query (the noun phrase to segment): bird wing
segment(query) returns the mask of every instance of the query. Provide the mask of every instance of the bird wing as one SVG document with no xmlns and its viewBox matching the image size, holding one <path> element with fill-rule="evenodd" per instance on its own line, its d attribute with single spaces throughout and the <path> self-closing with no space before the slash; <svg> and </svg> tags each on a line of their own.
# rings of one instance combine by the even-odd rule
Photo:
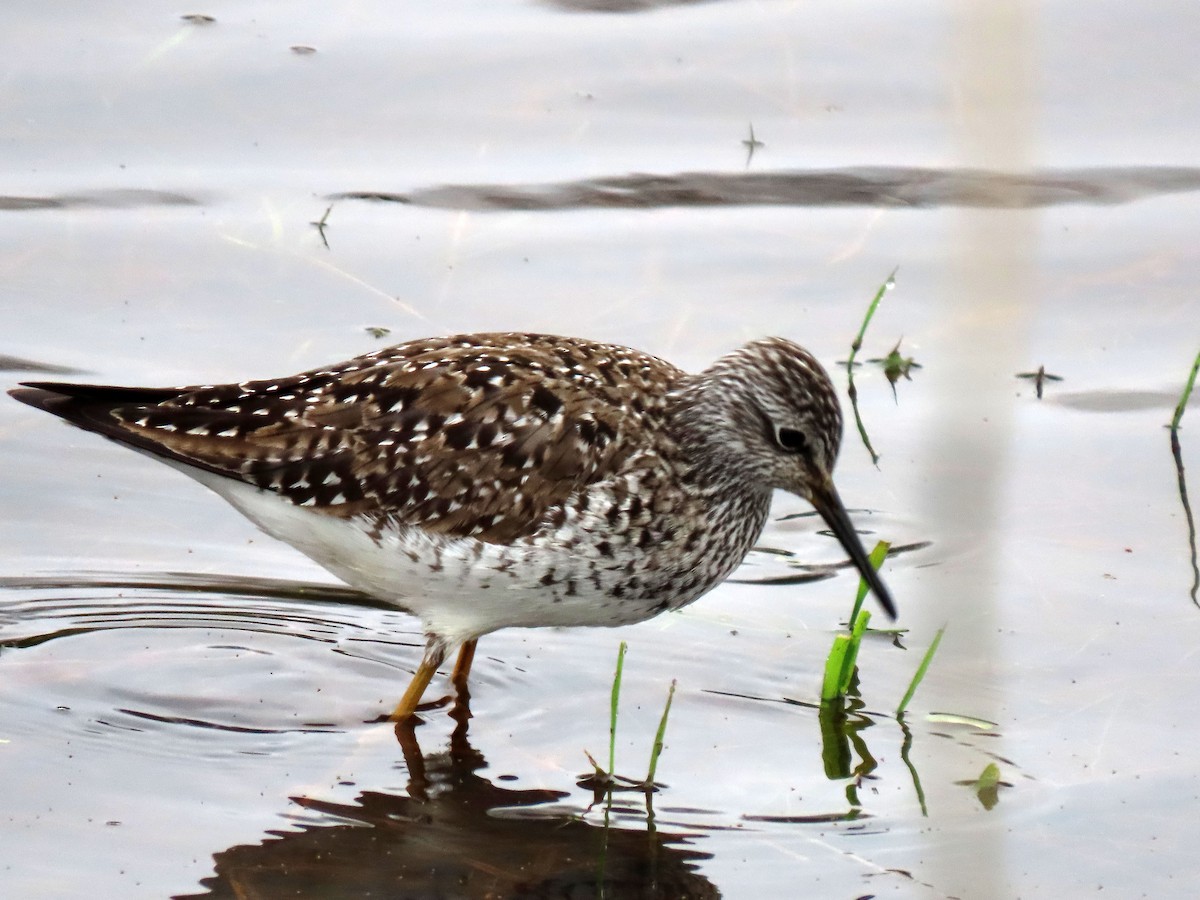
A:
<svg viewBox="0 0 1200 900">
<path fill-rule="evenodd" d="M 184 388 L 146 389 L 41 382 L 12 393 L 18 399 L 135 448 L 281 494 L 298 505 L 332 516 L 370 516 L 451 536 L 503 543 L 530 533 L 575 492 L 620 470 L 622 463 L 646 447 L 645 436 L 664 426 L 667 393 L 684 374 L 669 363 L 627 348 L 562 337 L 522 334 L 475 334 L 409 342 L 331 366 L 280 379 Z"/>
</svg>

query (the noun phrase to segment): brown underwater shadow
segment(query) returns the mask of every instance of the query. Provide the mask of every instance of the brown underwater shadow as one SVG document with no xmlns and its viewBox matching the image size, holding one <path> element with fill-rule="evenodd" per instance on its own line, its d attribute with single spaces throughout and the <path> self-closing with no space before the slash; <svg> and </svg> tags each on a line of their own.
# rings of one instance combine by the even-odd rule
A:
<svg viewBox="0 0 1200 900">
<path fill-rule="evenodd" d="M 550 789 L 516 790 L 499 785 L 478 774 L 488 763 L 466 738 L 469 715 L 464 703 L 452 712 L 457 723 L 445 751 L 422 754 L 412 722 L 395 726 L 409 776 L 406 795 L 364 790 L 351 804 L 306 797 L 290 798 L 299 806 L 328 820 L 319 824 L 304 823 L 295 831 L 273 831 L 260 843 L 235 846 L 214 854 L 216 875 L 200 880 L 205 892 L 178 896 L 177 900 L 260 897 L 327 898 L 551 898 L 626 897 L 715 899 L 721 892 L 695 869 L 698 862 L 711 856 L 690 847 L 691 836 L 603 827 L 588 823 L 571 810 L 555 805 L 568 794 Z"/>
</svg>

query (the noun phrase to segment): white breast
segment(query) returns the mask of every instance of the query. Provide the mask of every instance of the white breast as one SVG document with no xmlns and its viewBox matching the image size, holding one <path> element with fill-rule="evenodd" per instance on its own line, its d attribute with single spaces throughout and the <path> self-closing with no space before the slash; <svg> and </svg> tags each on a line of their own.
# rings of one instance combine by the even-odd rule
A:
<svg viewBox="0 0 1200 900">
<path fill-rule="evenodd" d="M 427 631 L 437 633 L 452 642 L 476 637 L 503 627 L 604 625 L 613 626 L 639 621 L 652 614 L 652 604 L 638 598 L 618 600 L 609 596 L 593 576 L 585 552 L 550 549 L 545 542 L 495 545 L 468 538 L 446 538 L 415 527 L 391 528 L 374 535 L 369 520 L 335 518 L 294 504 L 275 493 L 202 470 L 172 464 L 217 493 L 268 534 L 296 548 L 349 585 L 419 617 Z M 571 582 L 570 592 L 545 586 L 543 575 L 552 568 L 562 583 Z"/>
</svg>

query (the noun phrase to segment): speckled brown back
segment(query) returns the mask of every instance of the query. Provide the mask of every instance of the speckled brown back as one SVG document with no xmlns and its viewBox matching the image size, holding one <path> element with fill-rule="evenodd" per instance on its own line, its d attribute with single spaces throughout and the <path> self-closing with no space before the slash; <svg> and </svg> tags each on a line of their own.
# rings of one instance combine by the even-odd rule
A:
<svg viewBox="0 0 1200 900">
<path fill-rule="evenodd" d="M 280 493 L 298 505 L 336 516 L 365 515 L 446 535 L 504 543 L 533 532 L 548 512 L 583 486 L 607 477 L 663 427 L 666 394 L 685 374 L 667 362 L 623 347 L 558 336 L 499 333 L 464 335 L 413 341 L 289 378 L 166 390 L 123 389 L 112 397 L 93 387 L 89 397 L 61 398 L 55 414 L 134 446 Z"/>
</svg>

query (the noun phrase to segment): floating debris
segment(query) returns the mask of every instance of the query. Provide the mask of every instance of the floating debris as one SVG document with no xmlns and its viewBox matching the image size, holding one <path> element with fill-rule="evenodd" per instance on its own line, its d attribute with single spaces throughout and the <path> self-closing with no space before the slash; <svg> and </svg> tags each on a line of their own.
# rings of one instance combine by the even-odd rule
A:
<svg viewBox="0 0 1200 900">
<path fill-rule="evenodd" d="M 1001 780 L 999 767 L 994 763 L 989 763 L 977 779 L 956 782 L 956 784 L 969 787 L 975 792 L 982 806 L 987 810 L 991 810 L 998 804 L 1000 787 L 1013 787 L 1010 783 Z"/>
<path fill-rule="evenodd" d="M 749 125 L 749 137 L 740 141 L 747 149 L 747 155 L 745 165 L 747 170 L 757 149 L 765 146 L 765 144 L 757 139 L 755 135 L 752 122 Z"/>
<path fill-rule="evenodd" d="M 332 209 L 332 205 L 330 205 L 319 220 L 308 223 L 316 228 L 326 249 L 330 249 L 325 232 L 327 225 L 327 221 Z"/>
<path fill-rule="evenodd" d="M 1043 364 L 1034 372 L 1018 373 L 1016 377 L 1024 379 L 1030 379 L 1034 380 L 1037 399 L 1042 400 L 1045 381 L 1062 381 L 1063 377 L 1047 373 Z"/>
<path fill-rule="evenodd" d="M 999 728 L 999 723 L 981 718 L 956 713 L 936 712 L 929 712 L 926 717 L 928 722 L 962 725 L 973 727 L 981 730 L 992 731 Z"/>
<path fill-rule="evenodd" d="M 871 359 L 867 361 L 878 364 L 883 368 L 884 373 L 892 388 L 894 399 L 898 404 L 896 392 L 896 383 L 902 377 L 906 380 L 911 381 L 911 370 L 923 368 L 911 357 L 904 358 L 898 351 L 903 338 L 901 338 L 885 358 Z"/>
</svg>

